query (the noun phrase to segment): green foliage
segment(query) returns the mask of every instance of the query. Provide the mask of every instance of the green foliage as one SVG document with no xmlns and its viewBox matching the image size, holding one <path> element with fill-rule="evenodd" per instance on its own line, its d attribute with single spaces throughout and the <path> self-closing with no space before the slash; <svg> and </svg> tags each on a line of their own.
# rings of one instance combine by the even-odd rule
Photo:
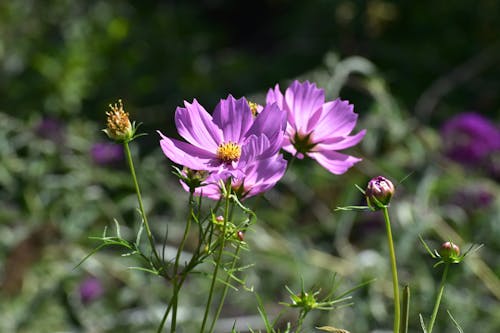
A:
<svg viewBox="0 0 500 333">
<path fill-rule="evenodd" d="M 432 249 L 451 239 L 467 249 L 472 244 L 486 245 L 450 272 L 442 306 L 455 316 L 438 316 L 434 331 L 475 331 L 479 321 L 484 332 L 500 332 L 499 279 L 500 191 L 498 180 L 478 168 L 462 166 L 444 157 L 438 128 L 450 115 L 472 108 L 498 121 L 500 76 L 496 65 L 499 1 L 481 1 L 472 9 L 469 1 L 455 1 L 453 6 L 441 3 L 370 1 L 316 1 L 291 4 L 280 2 L 253 2 L 245 13 L 235 10 L 236 4 L 217 2 L 140 3 L 123 1 L 3 1 L 0 6 L 0 228 L 1 332 L 46 332 L 76 330 L 103 332 L 151 332 L 162 318 L 165 302 L 173 297 L 163 280 L 145 272 L 124 269 L 150 262 L 149 253 L 140 255 L 147 244 L 144 236 L 136 238 L 143 224 L 125 160 L 102 166 L 92 158 L 92 146 L 106 139 L 102 131 L 108 103 L 121 97 L 127 102 L 127 110 L 149 135 L 137 139 L 132 151 L 140 179 L 145 209 L 155 239 L 167 239 L 160 247 L 166 258 L 175 258 L 175 250 L 184 236 L 187 197 L 159 149 L 153 129 L 172 130 L 171 115 L 184 99 L 199 98 L 213 104 L 227 93 L 253 95 L 258 103 L 269 86 L 296 77 L 313 80 L 326 89 L 329 98 L 349 99 L 360 116 L 359 128 L 367 128 L 367 136 L 353 154 L 364 157 L 362 162 L 343 176 L 333 176 L 308 161 L 297 161 L 277 187 L 263 196 L 244 202 L 259 218 L 245 233 L 245 242 L 251 250 L 240 255 L 242 268 L 253 265 L 245 280 L 228 264 L 218 286 L 226 284 L 239 289 L 237 293 L 230 290 L 216 330 L 291 332 L 295 313 L 282 313 L 273 304 L 289 300 L 283 285 L 301 291 L 301 278 L 327 291 L 331 285 L 330 275 L 337 273 L 347 288 L 378 279 L 353 293 L 354 306 L 330 312 L 310 311 L 302 327 L 344 327 L 353 333 L 391 327 L 390 269 L 387 265 L 382 220 L 370 212 L 335 212 L 335 208 L 350 205 L 367 207 L 353 184 L 366 184 L 373 176 L 384 174 L 399 182 L 391 209 L 394 237 L 402 284 L 411 284 L 410 331 L 420 329 L 418 313 L 430 313 L 439 278 L 417 237 L 423 235 Z M 203 317 L 207 268 L 202 266 L 199 275 L 188 281 L 178 311 L 179 325 L 186 333 L 198 329 L 191 319 Z M 106 293 L 90 304 L 81 302 L 78 286 L 87 275 L 100 278 Z M 41 135 L 36 129 L 47 116 L 58 120 L 62 129 Z M 179 260 L 184 264 L 196 250 L 197 239 L 188 238 Z M 102 243 L 106 247 L 75 268 L 86 255 Z M 120 226 L 120 235 L 101 234 L 105 228 L 114 229 L 116 220 Z M 239 229 L 237 225 L 228 227 L 229 234 Z M 236 218 L 247 219 L 246 212 Z"/>
</svg>

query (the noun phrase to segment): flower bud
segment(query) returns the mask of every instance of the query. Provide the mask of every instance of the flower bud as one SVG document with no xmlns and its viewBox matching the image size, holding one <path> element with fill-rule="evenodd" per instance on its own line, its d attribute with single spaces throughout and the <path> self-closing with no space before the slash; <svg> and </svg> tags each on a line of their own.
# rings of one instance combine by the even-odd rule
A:
<svg viewBox="0 0 500 333">
<path fill-rule="evenodd" d="M 239 240 L 242 241 L 244 240 L 244 235 L 243 231 L 238 231 L 237 234 L 236 234 Z"/>
<path fill-rule="evenodd" d="M 368 206 L 373 210 L 378 210 L 383 208 L 387 206 L 390 202 L 395 190 L 394 186 L 391 181 L 382 176 L 378 176 L 372 179 L 371 179 L 367 186 L 365 193 Z"/>
<path fill-rule="evenodd" d="M 127 142 L 131 140 L 134 135 L 134 127 L 129 119 L 129 114 L 124 111 L 122 101 L 120 100 L 113 105 L 111 104 L 108 106 L 112 109 L 106 113 L 107 119 L 106 129 L 103 130 L 108 136 L 111 139 L 118 142 Z"/>
<path fill-rule="evenodd" d="M 438 252 L 442 259 L 446 262 L 455 263 L 459 262 L 460 250 L 460 249 L 457 245 L 452 242 L 446 242 L 441 245 L 441 246 Z"/>
</svg>

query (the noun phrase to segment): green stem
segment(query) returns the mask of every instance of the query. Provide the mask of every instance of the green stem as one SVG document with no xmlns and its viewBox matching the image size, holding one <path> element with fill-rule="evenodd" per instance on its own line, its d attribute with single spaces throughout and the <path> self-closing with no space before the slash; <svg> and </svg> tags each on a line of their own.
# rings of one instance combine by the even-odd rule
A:
<svg viewBox="0 0 500 333">
<path fill-rule="evenodd" d="M 392 236 L 390 220 L 387 206 L 386 208 L 384 206 L 383 211 L 386 227 L 387 238 L 390 254 L 390 258 L 392 274 L 393 285 L 394 303 L 394 333 L 399 333 L 400 323 L 400 310 L 399 289 L 396 259 L 393 240 Z"/>
<path fill-rule="evenodd" d="M 148 238 L 150 243 L 151 249 L 158 263 L 162 262 L 161 261 L 156 249 L 155 243 L 148 222 L 145 212 L 142 199 L 140 190 L 136 175 L 131 153 L 128 142 L 124 142 L 124 148 L 126 156 L 130 170 L 132 176 L 139 205 L 140 212 L 142 217 Z"/>
<path fill-rule="evenodd" d="M 409 285 L 406 285 L 403 289 L 402 305 L 403 305 L 402 309 L 401 322 L 400 333 L 408 333 L 409 318 L 410 300 L 410 290 Z"/>
<path fill-rule="evenodd" d="M 302 329 L 303 322 L 307 314 L 307 312 L 301 311 L 299 315 L 298 322 L 295 331 L 295 333 L 299 333 Z"/>
<path fill-rule="evenodd" d="M 180 257 L 182 252 L 190 230 L 191 220 L 193 212 L 193 192 L 190 192 L 189 199 L 188 203 L 190 208 L 189 211 L 189 215 L 187 219 L 185 228 L 182 240 L 178 247 L 173 270 L 173 287 L 172 308 L 171 331 L 173 333 L 176 331 L 177 308 L 178 306 L 178 295 L 182 284 L 179 280 L 179 267 Z"/>
<path fill-rule="evenodd" d="M 442 277 L 438 293 L 431 318 L 428 326 L 427 333 L 431 333 L 435 322 L 438 311 L 442 297 L 443 293 L 449 268 L 450 263 L 445 263 L 445 266 Z"/>
<path fill-rule="evenodd" d="M 161 333 L 165 324 L 167 318 L 170 310 L 172 306 L 173 302 L 171 301 L 168 306 L 165 312 L 161 322 L 157 330 L 157 333 Z"/>
<path fill-rule="evenodd" d="M 213 332 L 216 322 L 218 319 L 222 310 L 229 288 L 229 283 L 231 276 L 231 275 L 235 268 L 238 260 L 239 252 L 241 247 L 239 243 L 238 243 L 233 259 L 230 270 L 227 277 L 226 278 L 222 295 L 218 303 L 218 307 L 215 315 L 209 330 L 210 333 Z"/>
<path fill-rule="evenodd" d="M 226 229 L 229 216 L 230 197 L 231 187 L 231 181 L 230 179 L 227 185 L 227 191 L 225 200 L 224 215 L 224 219 L 222 231 L 220 238 L 219 250 L 217 256 L 215 263 L 215 266 L 210 287 L 209 294 L 202 323 L 200 333 L 204 332 L 208 316 L 209 311 L 213 296 L 219 268 L 221 263 L 223 252 L 225 245 Z"/>
</svg>

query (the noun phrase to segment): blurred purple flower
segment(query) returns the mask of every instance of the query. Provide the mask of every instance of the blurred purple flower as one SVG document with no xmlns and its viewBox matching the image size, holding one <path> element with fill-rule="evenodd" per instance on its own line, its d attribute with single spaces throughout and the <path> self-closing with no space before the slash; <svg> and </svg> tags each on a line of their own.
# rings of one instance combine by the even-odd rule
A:
<svg viewBox="0 0 500 333">
<path fill-rule="evenodd" d="M 484 209 L 489 207 L 493 202 L 495 198 L 494 194 L 486 188 L 468 188 L 462 189 L 455 193 L 451 198 L 451 202 L 467 210 L 472 211 Z"/>
<path fill-rule="evenodd" d="M 105 142 L 107 143 L 95 143 L 91 148 L 91 156 L 94 163 L 98 165 L 105 166 L 112 165 L 121 161 L 124 159 L 124 155 L 122 146 L 118 144 Z"/>
<path fill-rule="evenodd" d="M 268 105 L 259 113 L 254 116 L 246 98 L 234 99 L 230 94 L 227 99 L 222 99 L 215 109 L 212 117 L 195 99 L 192 104 L 185 102 L 185 108 L 178 107 L 175 116 L 176 125 L 179 133 L 187 142 L 169 138 L 159 132 L 161 137 L 160 144 L 165 155 L 174 162 L 193 170 L 209 171 L 212 175 L 206 180 L 207 186 L 206 191 L 200 191 L 196 193 L 218 199 L 220 191 L 218 187 L 219 180 L 224 180 L 231 176 L 234 182 L 241 182 L 242 190 L 249 195 L 268 188 L 269 184 L 274 184 L 276 178 L 282 176 L 284 172 L 284 160 L 277 156 L 282 144 L 286 121 L 286 115 L 276 104 Z"/>
<path fill-rule="evenodd" d="M 64 124 L 59 120 L 55 118 L 49 117 L 43 117 L 40 122 L 36 125 L 35 132 L 39 137 L 47 139 L 55 142 L 56 143 L 62 143 L 64 136 Z"/>
<path fill-rule="evenodd" d="M 302 159 L 306 154 L 332 173 L 340 175 L 362 159 L 343 154 L 336 151 L 354 146 L 361 141 L 365 134 L 365 129 L 352 136 L 348 136 L 354 128 L 358 117 L 353 111 L 353 105 L 339 99 L 333 101 L 325 102 L 324 90 L 318 88 L 314 83 L 294 81 L 282 95 L 278 84 L 268 91 L 266 100 L 268 104 L 277 103 L 279 107 L 287 112 L 287 126 L 283 149 Z"/>
<path fill-rule="evenodd" d="M 104 293 L 104 289 L 100 280 L 95 277 L 87 277 L 80 283 L 79 287 L 79 291 L 80 299 L 83 304 L 88 304 L 93 301 L 99 298 Z"/>
<path fill-rule="evenodd" d="M 494 172 L 494 165 L 488 165 L 493 163 L 493 154 L 500 154 L 500 129 L 480 114 L 470 112 L 468 113 L 462 113 L 455 116 L 448 120 L 443 126 L 441 130 L 445 154 L 451 159 L 468 166 L 483 166 L 489 168 Z"/>
</svg>

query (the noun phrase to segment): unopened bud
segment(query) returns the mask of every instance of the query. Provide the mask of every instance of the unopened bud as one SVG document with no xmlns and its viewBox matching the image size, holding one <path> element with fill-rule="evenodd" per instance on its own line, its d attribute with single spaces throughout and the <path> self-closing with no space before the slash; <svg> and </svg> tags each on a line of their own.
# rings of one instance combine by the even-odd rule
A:
<svg viewBox="0 0 500 333">
<path fill-rule="evenodd" d="M 242 231 L 238 231 L 237 234 L 238 239 L 241 241 L 245 240 L 244 239 L 244 233 Z"/>
<path fill-rule="evenodd" d="M 452 242 L 446 242 L 441 245 L 441 246 L 439 250 L 439 254 L 444 261 L 447 262 L 453 263 L 458 261 L 460 254 L 460 249 L 457 245 Z"/>
<path fill-rule="evenodd" d="M 389 204 L 392 197 L 395 191 L 394 186 L 391 181 L 382 176 L 378 176 L 372 179 L 371 179 L 367 186 L 365 193 L 368 206 L 373 210 L 377 210 L 381 209 L 385 207 Z"/>
</svg>

